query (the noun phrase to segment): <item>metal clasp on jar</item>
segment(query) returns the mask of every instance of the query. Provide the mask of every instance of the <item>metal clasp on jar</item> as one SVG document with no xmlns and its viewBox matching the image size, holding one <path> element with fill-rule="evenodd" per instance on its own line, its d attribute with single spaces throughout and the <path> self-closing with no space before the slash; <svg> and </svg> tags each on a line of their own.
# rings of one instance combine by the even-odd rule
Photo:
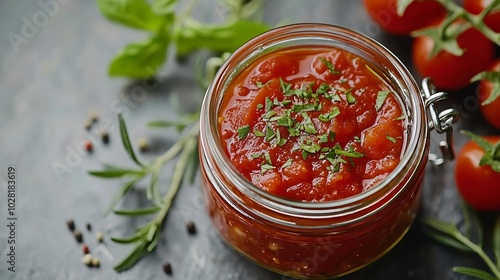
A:
<svg viewBox="0 0 500 280">
<path fill-rule="evenodd" d="M 428 124 L 430 131 L 435 130 L 438 134 L 442 134 L 446 133 L 446 139 L 439 142 L 439 148 L 441 152 L 441 156 L 431 153 L 429 155 L 429 160 L 433 162 L 436 166 L 443 164 L 445 161 L 454 160 L 453 139 L 453 124 L 458 120 L 459 112 L 451 107 L 440 112 L 435 107 L 435 103 L 447 98 L 447 92 L 436 92 L 435 86 L 430 78 L 424 78 L 422 82 L 422 94 L 424 102 L 424 105 L 430 117 L 430 120 Z"/>
</svg>

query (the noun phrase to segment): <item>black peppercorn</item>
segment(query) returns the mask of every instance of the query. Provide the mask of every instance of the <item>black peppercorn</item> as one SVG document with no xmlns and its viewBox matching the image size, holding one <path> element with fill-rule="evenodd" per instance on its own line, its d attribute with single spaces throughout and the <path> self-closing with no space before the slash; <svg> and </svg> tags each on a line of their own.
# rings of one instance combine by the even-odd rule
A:
<svg viewBox="0 0 500 280">
<path fill-rule="evenodd" d="M 75 224 L 73 220 L 68 220 L 67 222 L 67 226 L 70 231 L 74 231 L 75 229 Z"/>
<path fill-rule="evenodd" d="M 191 221 L 187 223 L 186 227 L 189 234 L 196 234 L 196 227 L 194 223 L 194 222 Z"/>
<path fill-rule="evenodd" d="M 101 134 L 101 139 L 104 144 L 108 144 L 109 142 L 109 133 L 107 131 L 103 131 Z"/>
<path fill-rule="evenodd" d="M 86 226 L 87 230 L 90 231 L 92 230 L 92 227 L 90 223 L 87 223 Z"/>
<path fill-rule="evenodd" d="M 163 270 L 167 275 L 171 275 L 173 271 L 172 272 L 172 267 L 170 263 L 168 262 L 166 262 L 163 266 Z"/>
<path fill-rule="evenodd" d="M 83 241 L 83 237 L 82 233 L 78 230 L 74 230 L 76 231 L 73 231 L 73 234 L 75 238 L 78 243 L 82 243 Z"/>
</svg>

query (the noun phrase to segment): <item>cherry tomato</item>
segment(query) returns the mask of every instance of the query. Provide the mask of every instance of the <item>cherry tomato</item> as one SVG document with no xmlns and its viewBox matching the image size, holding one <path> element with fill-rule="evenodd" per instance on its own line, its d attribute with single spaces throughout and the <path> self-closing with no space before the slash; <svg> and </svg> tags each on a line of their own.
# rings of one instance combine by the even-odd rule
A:
<svg viewBox="0 0 500 280">
<path fill-rule="evenodd" d="M 493 102 L 486 105 L 482 105 L 480 108 L 483 116 L 492 126 L 500 130 L 500 97 L 494 100 Z M 481 81 L 478 87 L 478 96 L 481 103 L 487 99 L 490 95 L 492 91 L 493 87 L 492 83 L 488 80 L 481 80 Z M 496 71 L 496 72 L 500 71 L 500 60 L 496 60 L 486 71 Z"/>
<path fill-rule="evenodd" d="M 471 13 L 476 15 L 480 13 L 487 6 L 493 1 L 491 0 L 464 0 L 463 5 L 464 8 Z M 491 13 L 485 17 L 484 21 L 488 27 L 489 27 L 496 32 L 500 32 L 500 12 L 498 11 L 496 12 Z"/>
<path fill-rule="evenodd" d="M 469 141 L 464 146 L 456 158 L 455 177 L 458 190 L 464 200 L 475 209 L 483 211 L 500 211 L 500 173 L 495 171 L 489 166 L 479 166 L 480 160 L 485 153 L 474 141 Z M 486 137 L 484 138 L 493 144 L 500 140 L 500 136 Z"/>
<path fill-rule="evenodd" d="M 470 79 L 476 74 L 484 70 L 494 60 L 494 45 L 483 35 L 477 29 L 469 28 L 459 35 L 457 39 L 458 44 L 465 52 L 460 56 L 456 56 L 443 50 L 433 57 L 429 59 L 429 55 L 432 50 L 434 43 L 432 38 L 425 36 L 416 37 L 413 43 L 412 50 L 412 56 L 413 64 L 419 74 L 423 77 L 431 77 L 438 88 L 443 89 L 452 90 L 459 89 L 466 86 L 470 83 Z"/>
<path fill-rule="evenodd" d="M 390 33 L 400 35 L 405 35 L 409 34 L 413 31 L 420 29 L 426 26 L 437 18 L 443 17 L 446 13 L 444 8 L 437 2 L 433 0 L 413 1 L 407 8 L 402 16 L 397 16 L 397 0 L 364 0 L 364 5 L 366 10 L 373 20 L 374 20 L 385 30 Z"/>
</svg>

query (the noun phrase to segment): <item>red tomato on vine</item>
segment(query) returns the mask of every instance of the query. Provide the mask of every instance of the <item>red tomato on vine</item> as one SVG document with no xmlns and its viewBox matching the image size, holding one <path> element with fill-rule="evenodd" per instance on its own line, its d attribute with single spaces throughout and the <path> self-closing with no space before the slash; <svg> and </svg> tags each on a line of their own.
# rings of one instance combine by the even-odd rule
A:
<svg viewBox="0 0 500 280">
<path fill-rule="evenodd" d="M 455 176 L 457 188 L 460 194 L 465 201 L 475 209 L 485 211 L 500 211 L 500 136 L 496 136 L 483 138 L 468 132 L 463 133 L 471 137 L 473 141 L 467 142 L 458 155 L 456 159 Z"/>
<path fill-rule="evenodd" d="M 474 81 L 480 80 L 478 91 L 478 97 L 481 103 L 480 109 L 485 119 L 494 127 L 500 130 L 500 58 L 493 63 L 489 68 L 488 66 L 487 72 L 478 74 L 474 77 Z"/>
<path fill-rule="evenodd" d="M 476 15 L 481 13 L 489 4 L 491 4 L 492 0 L 464 0 L 463 5 L 464 8 L 469 12 Z M 500 12 L 496 10 L 496 12 L 491 13 L 485 17 L 484 21 L 486 25 L 496 32 L 500 32 Z"/>
<path fill-rule="evenodd" d="M 439 3 L 434 0 L 413 1 L 406 9 L 402 16 L 399 16 L 397 12 L 397 0 L 364 0 L 364 5 L 366 10 L 373 20 L 374 20 L 386 31 L 393 34 L 402 35 L 407 35 L 414 31 L 426 26 L 438 18 L 442 18 L 446 13 L 445 9 Z"/>
<path fill-rule="evenodd" d="M 438 88 L 448 90 L 455 90 L 467 86 L 473 76 L 487 68 L 494 58 L 494 45 L 480 32 L 473 28 L 468 28 L 455 37 L 449 38 L 447 42 L 441 42 L 442 47 L 454 47 L 457 52 L 461 49 L 461 55 L 451 53 L 447 48 L 441 49 L 434 56 L 433 52 L 435 47 L 436 37 L 428 36 L 420 36 L 415 38 L 412 48 L 412 56 L 413 64 L 419 74 L 423 77 L 431 77 Z M 455 23 L 453 27 L 457 31 L 461 28 L 460 23 Z M 438 36 L 437 30 L 433 30 L 434 36 Z M 456 40 L 456 44 L 452 44 L 452 40 Z"/>
</svg>

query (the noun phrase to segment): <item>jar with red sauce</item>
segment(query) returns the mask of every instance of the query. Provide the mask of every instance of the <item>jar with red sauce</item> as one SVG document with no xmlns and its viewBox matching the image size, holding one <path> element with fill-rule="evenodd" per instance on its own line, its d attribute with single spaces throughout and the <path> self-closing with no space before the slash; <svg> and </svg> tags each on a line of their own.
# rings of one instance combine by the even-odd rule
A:
<svg viewBox="0 0 500 280">
<path fill-rule="evenodd" d="M 452 108 L 438 113 L 432 104 L 446 97 L 444 93 L 436 93 L 430 81 L 425 78 L 421 90 L 407 69 L 391 52 L 375 41 L 363 35 L 341 27 L 317 24 L 300 24 L 276 28 L 253 39 L 234 52 L 219 70 L 204 99 L 200 123 L 200 159 L 209 214 L 222 239 L 237 251 L 267 269 L 296 278 L 323 279 L 345 275 L 366 266 L 381 257 L 401 240 L 413 222 L 419 203 L 419 195 L 429 154 L 430 131 L 446 132 L 449 140 L 456 113 Z M 441 142 L 442 150 L 452 152 L 449 143 Z"/>
</svg>

